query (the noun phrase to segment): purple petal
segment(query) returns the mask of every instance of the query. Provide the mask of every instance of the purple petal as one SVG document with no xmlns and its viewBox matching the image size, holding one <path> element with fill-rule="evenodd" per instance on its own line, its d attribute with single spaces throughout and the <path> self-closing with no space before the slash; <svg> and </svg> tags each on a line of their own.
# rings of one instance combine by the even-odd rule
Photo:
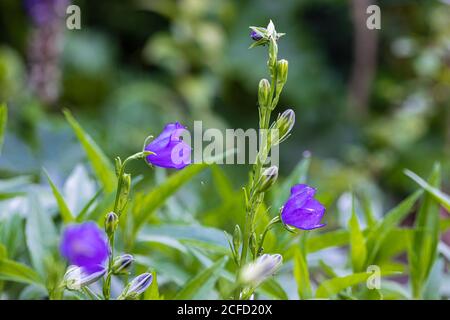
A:
<svg viewBox="0 0 450 320">
<path fill-rule="evenodd" d="M 80 266 L 88 273 L 96 272 L 102 269 L 104 263 L 109 255 L 109 248 L 105 234 L 94 222 L 88 222 L 80 224 L 68 226 L 64 231 L 60 247 L 61 254 L 68 260 L 70 264 Z"/>
</svg>

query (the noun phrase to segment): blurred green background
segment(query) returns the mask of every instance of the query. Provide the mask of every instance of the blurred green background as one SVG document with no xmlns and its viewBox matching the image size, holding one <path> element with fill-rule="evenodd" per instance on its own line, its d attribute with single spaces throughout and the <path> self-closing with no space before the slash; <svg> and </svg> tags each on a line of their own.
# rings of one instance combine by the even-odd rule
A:
<svg viewBox="0 0 450 320">
<path fill-rule="evenodd" d="M 202 120 L 205 127 L 248 129 L 257 126 L 257 84 L 266 74 L 266 50 L 262 48 L 250 49 L 249 25 L 265 26 L 271 18 L 279 31 L 288 34 L 280 40 L 279 57 L 289 60 L 289 78 L 279 105 L 280 112 L 289 107 L 295 109 L 297 120 L 292 136 L 280 147 L 281 175 L 286 177 L 305 154 L 313 155 L 309 182 L 319 188 L 319 196 L 332 213 L 335 205 L 345 201 L 345 192 L 353 189 L 388 207 L 402 198 L 416 187 L 401 171 L 406 167 L 423 176 L 428 174 L 435 161 L 443 162 L 444 190 L 449 189 L 450 145 L 450 5 L 444 1 L 378 0 L 381 11 L 381 31 L 368 31 L 358 6 L 372 1 L 316 0 L 280 1 L 233 0 L 207 0 L 73 1 L 81 10 L 81 30 L 68 30 L 65 26 L 65 12 L 46 32 L 26 6 L 26 1 L 2 0 L 0 6 L 0 99 L 9 105 L 8 131 L 0 161 L 0 174 L 4 178 L 27 174 L 35 183 L 42 179 L 42 167 L 46 167 L 57 184 L 61 184 L 85 156 L 61 113 L 67 107 L 112 159 L 116 155 L 125 156 L 140 149 L 146 136 L 159 133 L 166 122 L 179 121 L 191 128 L 194 120 Z M 205 209 L 214 198 L 205 196 L 212 192 L 202 177 L 195 184 L 195 189 L 185 191 L 185 203 L 194 213 Z M 246 166 L 223 166 L 237 189 L 247 182 Z M 202 197 L 196 202 L 189 196 L 196 192 Z M 144 170 L 145 177 L 155 175 L 155 171 Z"/>
</svg>

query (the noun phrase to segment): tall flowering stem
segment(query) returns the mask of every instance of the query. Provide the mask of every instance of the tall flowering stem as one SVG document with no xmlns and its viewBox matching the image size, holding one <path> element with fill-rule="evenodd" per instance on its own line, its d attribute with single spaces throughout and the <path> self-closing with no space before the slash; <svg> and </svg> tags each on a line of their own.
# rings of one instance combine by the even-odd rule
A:
<svg viewBox="0 0 450 320">
<path fill-rule="evenodd" d="M 269 168 L 263 168 L 270 153 L 271 148 L 279 143 L 288 136 L 289 132 L 292 128 L 294 120 L 294 115 L 292 110 L 278 117 L 277 121 L 270 125 L 271 116 L 272 112 L 277 106 L 282 89 L 287 79 L 288 64 L 286 60 L 278 60 L 278 48 L 277 41 L 283 34 L 276 32 L 274 25 L 271 20 L 267 28 L 256 27 L 252 27 L 251 37 L 255 41 L 251 47 L 263 45 L 267 45 L 269 58 L 267 63 L 270 76 L 270 82 L 264 78 L 260 81 L 258 94 L 259 112 L 259 127 L 261 142 L 258 152 L 257 158 L 250 174 L 248 186 L 244 188 L 246 204 L 246 212 L 245 223 L 243 227 L 242 245 L 242 249 L 239 257 L 235 259 L 239 270 L 237 276 L 237 280 L 241 279 L 240 275 L 249 257 L 249 250 L 253 262 L 262 254 L 263 246 L 263 242 L 268 229 L 272 227 L 274 223 L 278 223 L 280 219 L 274 219 L 262 234 L 257 237 L 255 227 L 255 217 L 262 202 L 263 202 L 267 185 L 271 186 L 274 181 L 269 181 L 277 178 L 277 169 Z M 253 293 L 245 291 L 243 286 L 239 286 L 235 292 L 235 299 L 246 299 Z M 235 256 L 239 254 L 235 244 L 234 252 Z M 276 174 L 266 174 L 274 171 L 276 171 Z"/>
<path fill-rule="evenodd" d="M 108 241 L 110 249 L 110 252 L 108 260 L 108 266 L 106 278 L 103 287 L 103 295 L 106 300 L 110 300 L 111 284 L 111 280 L 113 272 L 114 258 L 114 252 L 115 232 L 117 228 L 120 217 L 125 209 L 128 202 L 131 183 L 131 175 L 125 172 L 126 166 L 131 160 L 142 159 L 153 153 L 148 151 L 143 151 L 131 155 L 122 162 L 118 156 L 116 159 L 116 174 L 118 178 L 117 188 L 113 211 L 107 214 L 105 218 L 105 230 L 108 236 Z"/>
</svg>

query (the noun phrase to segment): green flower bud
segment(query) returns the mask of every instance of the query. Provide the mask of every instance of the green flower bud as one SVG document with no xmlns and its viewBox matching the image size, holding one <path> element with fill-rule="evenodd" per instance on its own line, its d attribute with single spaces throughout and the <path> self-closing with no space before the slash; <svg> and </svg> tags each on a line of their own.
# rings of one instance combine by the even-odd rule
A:
<svg viewBox="0 0 450 320">
<path fill-rule="evenodd" d="M 125 173 L 122 178 L 122 186 L 121 186 L 119 198 L 118 203 L 118 214 L 120 215 L 125 208 L 128 202 L 129 198 L 129 194 L 131 186 L 131 175 L 126 173 Z"/>
<path fill-rule="evenodd" d="M 111 235 L 116 231 L 119 221 L 119 217 L 113 212 L 109 212 L 105 217 L 105 231 L 109 237 Z"/>
<path fill-rule="evenodd" d="M 240 229 L 239 225 L 236 225 L 235 228 L 233 236 L 233 245 L 235 252 L 236 255 L 238 255 L 240 246 L 241 245 L 242 237 L 241 229 Z"/>
<path fill-rule="evenodd" d="M 284 59 L 277 61 L 277 92 L 281 90 L 285 83 L 286 83 L 288 75 L 288 61 Z"/>
<path fill-rule="evenodd" d="M 116 157 L 115 160 L 115 171 L 117 178 L 120 174 L 120 170 L 122 165 L 122 161 L 121 161 L 120 157 Z"/>
<path fill-rule="evenodd" d="M 251 252 L 256 255 L 257 245 L 257 241 L 255 233 L 253 232 L 250 237 L 250 241 L 249 246 Z"/>
<path fill-rule="evenodd" d="M 112 269 L 113 274 L 126 274 L 128 270 L 134 261 L 134 257 L 132 255 L 128 254 L 123 254 L 125 255 L 118 256 L 114 259 Z"/>
<path fill-rule="evenodd" d="M 278 170 L 277 166 L 272 166 L 268 168 L 267 168 L 263 171 L 260 179 L 258 191 L 260 192 L 264 192 L 268 190 L 276 181 L 278 177 Z"/>
<path fill-rule="evenodd" d="M 271 91 L 271 87 L 269 82 L 267 79 L 263 79 L 259 82 L 258 97 L 258 102 L 260 107 L 262 108 L 266 108 L 270 106 L 271 102 L 271 97 L 270 93 Z"/>
<path fill-rule="evenodd" d="M 276 145 L 280 143 L 286 139 L 289 135 L 295 123 L 295 113 L 292 109 L 288 109 L 278 116 L 276 122 L 272 125 L 271 129 L 271 144 Z"/>
</svg>

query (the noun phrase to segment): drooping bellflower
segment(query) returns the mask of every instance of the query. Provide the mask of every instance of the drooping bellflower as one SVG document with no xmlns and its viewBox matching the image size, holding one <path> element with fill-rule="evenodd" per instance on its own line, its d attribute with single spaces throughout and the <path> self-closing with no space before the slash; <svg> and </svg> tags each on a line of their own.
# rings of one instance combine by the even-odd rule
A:
<svg viewBox="0 0 450 320">
<path fill-rule="evenodd" d="M 281 218 L 284 224 L 303 230 L 309 230 L 319 228 L 325 226 L 321 221 L 326 209 L 321 203 L 314 198 L 316 191 L 316 189 L 304 184 L 299 184 L 291 187 L 291 194 L 284 206 L 281 213 Z"/>
<path fill-rule="evenodd" d="M 187 131 L 185 127 L 179 123 L 177 122 L 167 124 L 161 134 L 149 144 L 145 148 L 145 150 L 153 152 L 155 154 L 148 155 L 146 159 L 151 164 L 160 167 L 167 168 L 182 169 L 191 163 L 191 148 L 181 137 L 182 134 Z"/>
<path fill-rule="evenodd" d="M 104 269 L 104 264 L 109 256 L 110 250 L 105 232 L 98 227 L 94 222 L 84 222 L 86 223 L 77 224 L 68 226 L 64 231 L 60 247 L 61 255 L 67 259 L 71 265 L 75 265 L 83 268 L 83 271 L 89 274 Z"/>
</svg>

